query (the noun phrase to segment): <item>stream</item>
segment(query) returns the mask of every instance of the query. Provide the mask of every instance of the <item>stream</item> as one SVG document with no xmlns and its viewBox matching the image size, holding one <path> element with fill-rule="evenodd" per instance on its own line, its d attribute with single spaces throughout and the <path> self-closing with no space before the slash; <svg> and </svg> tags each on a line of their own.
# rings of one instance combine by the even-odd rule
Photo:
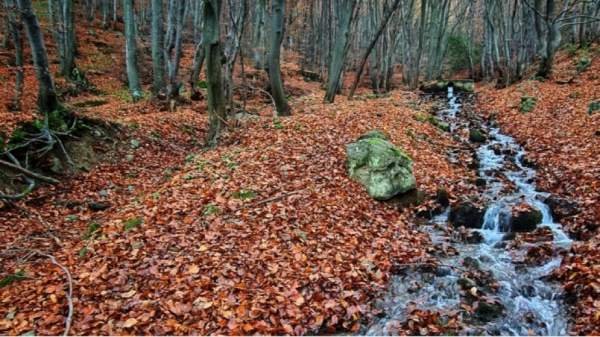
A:
<svg viewBox="0 0 600 337">
<path fill-rule="evenodd" d="M 469 230 L 480 233 L 478 243 L 468 243 L 463 240 L 457 240 L 449 223 L 449 209 L 434 217 L 422 230 L 429 234 L 433 245 L 450 253 L 438 254 L 439 266 L 432 271 L 422 270 L 413 268 L 393 277 L 387 293 L 376 305 L 383 311 L 383 316 L 361 331 L 367 335 L 390 335 L 397 334 L 399 324 L 407 321 L 413 309 L 457 313 L 466 327 L 455 332 L 462 335 L 566 335 L 568 331 L 567 313 L 563 301 L 559 285 L 545 279 L 560 264 L 562 257 L 558 252 L 569 248 L 571 241 L 563 231 L 561 225 L 555 222 L 548 207 L 543 201 L 547 195 L 537 191 L 534 182 L 535 170 L 523 164 L 524 150 L 512 137 L 503 134 L 496 126 L 486 124 L 481 126 L 488 133 L 488 140 L 480 145 L 475 154 L 479 162 L 478 178 L 486 183 L 481 196 L 487 203 L 482 228 Z M 511 216 L 511 207 L 525 202 L 542 212 L 542 223 L 537 225 L 537 230 L 545 226 L 546 239 L 522 241 L 517 244 L 507 238 L 510 229 L 507 223 Z M 448 87 L 447 107 L 437 112 L 437 117 L 450 125 L 452 132 L 468 124 L 460 103 L 461 97 L 453 93 L 453 87 Z M 550 257 L 543 259 L 541 263 L 529 264 L 523 262 L 529 251 L 543 245 L 551 250 Z M 484 282 L 475 282 L 464 275 L 467 268 L 474 268 L 476 274 L 487 276 Z M 482 311 L 482 304 L 486 299 L 497 304 Z M 465 309 L 465 302 L 471 309 Z"/>
</svg>

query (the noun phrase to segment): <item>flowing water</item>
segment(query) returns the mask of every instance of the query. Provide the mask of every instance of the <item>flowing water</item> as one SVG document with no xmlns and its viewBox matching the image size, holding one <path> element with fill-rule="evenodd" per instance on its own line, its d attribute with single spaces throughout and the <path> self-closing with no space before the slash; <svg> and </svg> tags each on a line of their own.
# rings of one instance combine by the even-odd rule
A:
<svg viewBox="0 0 600 337">
<path fill-rule="evenodd" d="M 431 237 L 432 244 L 441 247 L 451 247 L 456 254 L 447 254 L 440 257 L 440 265 L 447 266 L 434 272 L 410 271 L 394 277 L 387 295 L 378 303 L 386 315 L 368 327 L 364 333 L 370 335 L 384 335 L 395 334 L 398 322 L 406 321 L 411 308 L 436 311 L 460 311 L 465 298 L 461 296 L 460 286 L 465 258 L 475 259 L 479 269 L 485 272 L 490 272 L 498 287 L 493 295 L 503 306 L 502 314 L 492 319 L 480 320 L 467 318 L 470 328 L 458 332 L 463 334 L 524 335 L 567 335 L 567 317 L 558 285 L 545 279 L 561 262 L 561 257 L 556 251 L 569 248 L 571 241 L 562 230 L 560 224 L 554 222 L 548 207 L 543 201 L 546 195 L 536 190 L 534 183 L 535 170 L 523 164 L 524 150 L 512 137 L 502 134 L 498 128 L 484 125 L 490 139 L 481 145 L 476 152 L 479 161 L 478 176 L 487 182 L 482 197 L 487 203 L 483 227 L 475 230 L 483 237 L 482 243 L 470 244 L 454 240 L 447 229 L 449 210 L 433 218 L 429 225 L 424 227 Z M 511 207 L 524 202 L 542 211 L 543 221 L 537 227 L 547 226 L 553 235 L 550 242 L 554 253 L 550 259 L 533 266 L 521 262 L 529 249 L 542 243 L 524 243 L 520 245 L 509 245 L 505 239 Z M 452 130 L 466 126 L 466 119 L 461 109 L 460 97 L 455 96 L 450 86 L 448 93 L 448 107 L 438 112 L 438 117 L 451 125 Z"/>
</svg>

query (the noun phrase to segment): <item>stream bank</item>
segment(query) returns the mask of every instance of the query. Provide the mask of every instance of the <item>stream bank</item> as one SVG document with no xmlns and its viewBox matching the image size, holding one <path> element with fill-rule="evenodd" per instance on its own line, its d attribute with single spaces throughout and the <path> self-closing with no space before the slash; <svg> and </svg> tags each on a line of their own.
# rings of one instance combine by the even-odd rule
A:
<svg viewBox="0 0 600 337">
<path fill-rule="evenodd" d="M 462 96 L 457 96 L 449 87 L 446 108 L 437 111 L 436 118 L 449 126 L 449 130 L 456 137 L 460 134 L 467 134 L 470 141 L 478 144 L 475 153 L 480 193 L 476 199 L 463 202 L 471 207 L 461 213 L 460 206 L 449 207 L 431 219 L 422 229 L 430 236 L 438 262 L 436 266 L 426 265 L 408 266 L 392 279 L 388 293 L 377 304 L 384 314 L 362 332 L 369 335 L 383 335 L 398 334 L 404 331 L 414 331 L 417 325 L 421 334 L 446 333 L 504 335 L 565 335 L 568 331 L 568 316 L 559 285 L 550 281 L 548 276 L 560 265 L 564 253 L 572 244 L 559 223 L 555 222 L 545 201 L 548 195 L 537 191 L 534 180 L 536 172 L 526 160 L 524 149 L 511 137 L 503 134 L 493 122 L 473 123 L 461 103 Z M 435 313 L 436 322 L 422 322 L 423 312 Z M 445 326 L 448 330 L 439 332 L 437 326 Z M 452 161 L 455 154 L 448 153 Z"/>
</svg>

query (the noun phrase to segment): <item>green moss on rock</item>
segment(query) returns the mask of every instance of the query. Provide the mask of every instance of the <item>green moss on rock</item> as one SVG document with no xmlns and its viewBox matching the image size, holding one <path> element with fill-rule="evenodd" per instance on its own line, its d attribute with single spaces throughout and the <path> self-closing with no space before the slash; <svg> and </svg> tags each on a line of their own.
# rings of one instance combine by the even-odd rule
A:
<svg viewBox="0 0 600 337">
<path fill-rule="evenodd" d="M 387 135 L 381 131 L 375 130 L 367 132 L 363 135 L 355 142 L 347 145 L 347 167 L 349 176 L 364 185 L 369 195 L 378 200 L 388 200 L 394 196 L 411 190 L 416 187 L 416 180 L 412 171 L 412 159 L 401 149 L 394 146 L 388 139 Z"/>
<path fill-rule="evenodd" d="M 487 138 L 486 137 L 483 132 L 479 129 L 476 129 L 474 128 L 469 130 L 469 140 L 472 142 L 482 143 L 485 142 Z"/>
</svg>

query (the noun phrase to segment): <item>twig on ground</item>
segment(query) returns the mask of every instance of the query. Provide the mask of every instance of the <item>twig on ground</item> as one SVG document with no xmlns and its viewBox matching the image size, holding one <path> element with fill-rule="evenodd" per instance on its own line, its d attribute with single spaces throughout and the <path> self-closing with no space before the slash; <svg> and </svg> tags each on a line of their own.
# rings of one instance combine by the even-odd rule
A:
<svg viewBox="0 0 600 337">
<path fill-rule="evenodd" d="M 71 273 L 67 267 L 56 260 L 55 256 L 35 249 L 11 248 L 11 249 L 2 251 L 0 254 L 7 255 L 9 251 L 16 252 L 27 252 L 26 258 L 36 255 L 47 258 L 51 261 L 50 262 L 60 268 L 66 276 L 68 289 L 67 290 L 66 296 L 68 308 L 68 312 L 65 321 L 65 328 L 62 336 L 68 336 L 72 323 L 74 310 L 73 297 L 73 281 Z"/>
</svg>

